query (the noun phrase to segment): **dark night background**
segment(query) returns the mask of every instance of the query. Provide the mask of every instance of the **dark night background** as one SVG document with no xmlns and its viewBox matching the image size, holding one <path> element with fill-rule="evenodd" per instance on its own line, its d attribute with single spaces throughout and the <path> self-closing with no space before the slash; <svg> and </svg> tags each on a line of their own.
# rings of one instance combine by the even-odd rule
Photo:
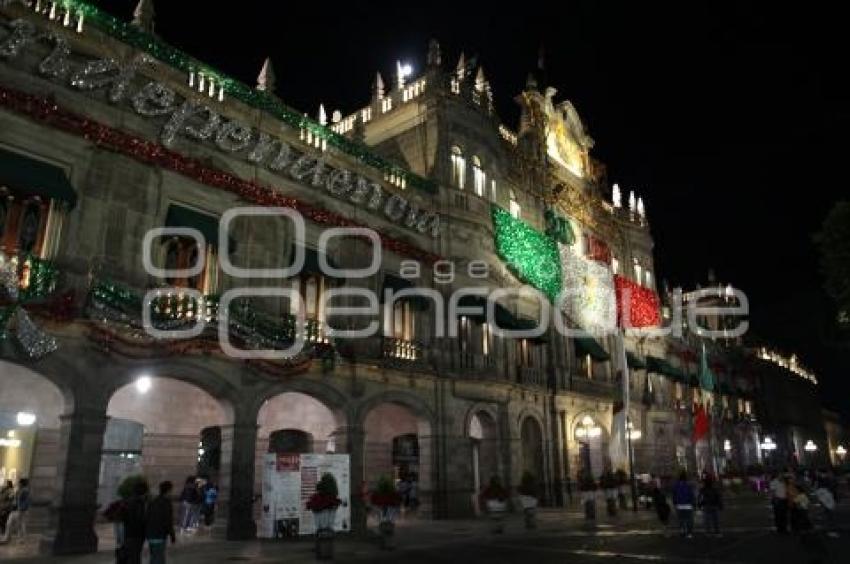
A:
<svg viewBox="0 0 850 564">
<path fill-rule="evenodd" d="M 368 102 L 374 71 L 380 70 L 388 84 L 399 59 L 421 70 L 429 37 L 441 42 L 444 63 L 453 67 L 462 48 L 468 56 L 477 54 L 492 84 L 500 117 L 514 128 L 518 112 L 512 101 L 537 63 L 540 44 L 544 45 L 548 83 L 573 102 L 596 143 L 593 154 L 608 165 L 609 179 L 644 196 L 656 244 L 657 279 L 688 288 L 705 281 L 708 268 L 750 295 L 752 336 L 794 353 L 818 373 L 825 403 L 850 415 L 850 386 L 844 376 L 850 372 L 850 347 L 837 345 L 834 306 L 824 293 L 812 238 L 834 200 L 849 197 L 841 174 L 848 157 L 847 129 L 850 124 L 850 96 L 843 80 L 850 51 L 838 8 L 794 4 L 696 1 L 665 3 L 592 1 L 548 3 L 394 2 L 244 2 L 220 4 L 200 1 L 156 2 L 156 32 L 169 42 L 229 74 L 253 85 L 265 55 L 272 56 L 277 76 L 277 92 L 289 105 L 315 116 L 320 102 L 345 114 Z M 127 20 L 137 0 L 101 0 L 98 5 Z"/>
</svg>

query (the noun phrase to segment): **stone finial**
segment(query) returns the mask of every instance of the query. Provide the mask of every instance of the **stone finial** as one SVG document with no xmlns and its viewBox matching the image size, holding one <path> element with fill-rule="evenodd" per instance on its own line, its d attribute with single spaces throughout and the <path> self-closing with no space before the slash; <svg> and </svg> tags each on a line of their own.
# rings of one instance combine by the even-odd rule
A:
<svg viewBox="0 0 850 564">
<path fill-rule="evenodd" d="M 271 60 L 267 57 L 264 62 L 257 80 L 256 89 L 262 91 L 269 93 L 273 93 L 276 87 L 276 79 L 275 74 Z"/>
<path fill-rule="evenodd" d="M 339 123 L 342 119 L 342 115 L 341 111 L 337 109 L 332 114 L 332 115 L 331 119 L 332 123 Z"/>
<path fill-rule="evenodd" d="M 464 52 L 461 52 L 456 66 L 456 73 L 459 80 L 463 80 L 465 74 L 466 68 L 466 60 Z"/>
<path fill-rule="evenodd" d="M 137 5 L 133 13 L 132 25 L 148 33 L 154 33 L 154 28 L 155 11 L 154 9 L 153 0 L 140 0 Z"/>
<path fill-rule="evenodd" d="M 479 66 L 476 73 L 475 82 L 475 86 L 476 90 L 480 91 L 484 91 L 486 86 L 487 86 L 487 82 L 484 71 L 483 66 Z"/>
<path fill-rule="evenodd" d="M 318 112 L 318 120 L 321 125 L 327 125 L 328 119 L 327 120 L 327 115 L 323 104 L 320 103 L 320 104 Z"/>
<path fill-rule="evenodd" d="M 441 64 L 441 56 L 440 45 L 436 39 L 432 38 L 429 42 L 426 62 L 429 67 L 439 67 Z"/>
<path fill-rule="evenodd" d="M 372 89 L 373 99 L 383 99 L 385 90 L 385 85 L 380 72 L 377 72 L 373 85 Z"/>
</svg>

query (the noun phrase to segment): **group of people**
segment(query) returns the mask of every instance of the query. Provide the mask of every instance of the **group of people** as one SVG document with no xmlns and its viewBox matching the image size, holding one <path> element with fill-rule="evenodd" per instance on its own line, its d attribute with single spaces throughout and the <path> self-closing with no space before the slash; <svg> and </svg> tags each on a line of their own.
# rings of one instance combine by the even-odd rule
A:
<svg viewBox="0 0 850 564">
<path fill-rule="evenodd" d="M 18 541 L 22 541 L 26 535 L 26 524 L 28 512 L 30 505 L 30 499 L 29 479 L 20 478 L 16 489 L 11 480 L 6 480 L 0 491 L 0 543 L 6 543 L 10 541 L 13 531 L 17 534 Z"/>
<path fill-rule="evenodd" d="M 181 505 L 180 527 L 181 533 L 185 534 L 197 531 L 202 524 L 208 528 L 212 526 L 215 518 L 215 509 L 218 496 L 218 487 L 212 482 L 198 476 L 188 476 L 185 481 L 184 486 L 179 498 Z"/>
<path fill-rule="evenodd" d="M 173 510 L 170 496 L 173 486 L 169 480 L 159 483 L 158 494 L 155 498 L 150 499 L 148 484 L 140 479 L 134 484 L 131 496 L 111 504 L 104 513 L 104 516 L 115 524 L 116 542 L 116 564 L 141 564 L 142 552 L 145 542 L 149 545 L 150 564 L 165 564 L 166 543 L 169 538 L 172 543 L 177 542 L 173 524 Z"/>
<path fill-rule="evenodd" d="M 809 492 L 813 494 L 822 507 L 828 536 L 837 536 L 834 530 L 835 486 L 825 475 L 820 475 L 813 481 L 805 479 L 798 479 L 791 473 L 786 472 L 773 474 L 769 486 L 775 526 L 778 533 L 783 535 L 789 532 L 804 535 L 813 530 L 813 524 L 809 514 L 810 501 Z"/>
<path fill-rule="evenodd" d="M 698 509 L 702 510 L 707 535 L 720 536 L 720 513 L 723 508 L 723 499 L 721 491 L 713 477 L 708 475 L 703 479 L 701 487 L 695 492 L 694 488 L 689 481 L 686 472 L 681 472 L 672 489 L 671 498 L 673 507 L 676 513 L 676 519 L 683 537 L 692 538 L 694 530 L 694 512 Z M 672 511 L 666 495 L 656 483 L 652 494 L 653 504 L 666 533 L 670 520 L 670 516 Z"/>
</svg>

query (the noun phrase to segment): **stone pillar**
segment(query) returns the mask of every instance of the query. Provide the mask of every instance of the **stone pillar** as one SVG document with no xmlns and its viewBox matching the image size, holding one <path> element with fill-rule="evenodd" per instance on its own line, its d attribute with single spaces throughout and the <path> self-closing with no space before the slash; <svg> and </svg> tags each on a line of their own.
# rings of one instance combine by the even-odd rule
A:
<svg viewBox="0 0 850 564">
<path fill-rule="evenodd" d="M 337 448 L 336 453 L 349 453 L 350 461 L 351 522 L 352 531 L 356 533 L 365 533 L 367 529 L 367 516 L 366 507 L 361 496 L 363 492 L 363 484 L 365 480 L 365 432 L 362 426 L 341 426 L 333 433 Z"/>
<path fill-rule="evenodd" d="M 103 439 L 107 421 L 105 405 L 94 407 L 77 407 L 74 412 L 61 417 L 61 427 L 59 444 L 61 453 L 58 473 L 59 479 L 57 501 L 53 508 L 51 517 L 56 526 L 56 534 L 50 543 L 53 554 L 76 554 L 96 552 L 98 547 L 98 539 L 93 528 L 97 510 L 97 494 Z"/>
<path fill-rule="evenodd" d="M 255 418 L 253 421 L 240 421 L 232 425 L 222 426 L 221 467 L 221 490 L 228 493 L 226 512 L 227 516 L 226 539 L 231 540 L 248 540 L 256 537 L 256 524 L 254 518 L 254 496 L 255 456 L 258 428 Z"/>
</svg>

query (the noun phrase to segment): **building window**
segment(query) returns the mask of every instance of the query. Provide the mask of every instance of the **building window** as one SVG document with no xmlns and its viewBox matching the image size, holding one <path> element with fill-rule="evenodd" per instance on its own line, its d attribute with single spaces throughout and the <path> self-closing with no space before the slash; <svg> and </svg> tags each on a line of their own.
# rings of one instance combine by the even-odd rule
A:
<svg viewBox="0 0 850 564">
<path fill-rule="evenodd" d="M 619 262 L 618 260 L 615 256 L 612 260 L 611 265 L 613 274 L 618 274 L 619 272 Z"/>
<path fill-rule="evenodd" d="M 642 274 L 643 270 L 641 265 L 637 258 L 633 258 L 633 264 L 634 270 L 635 280 L 638 284 L 642 284 L 643 280 Z"/>
<path fill-rule="evenodd" d="M 538 356 L 539 347 L 535 346 L 529 339 L 515 339 L 517 355 L 517 364 L 522 367 L 533 368 L 540 365 Z"/>
<path fill-rule="evenodd" d="M 648 268 L 645 272 L 645 286 L 648 288 L 652 289 L 653 285 L 652 273 Z"/>
<path fill-rule="evenodd" d="M 2 251 L 9 255 L 24 254 L 36 255 L 43 258 L 48 226 L 48 220 L 52 213 L 54 206 L 38 197 L 32 197 L 21 199 L 6 195 L 0 195 L 1 200 L 0 207 L 0 244 L 2 244 Z"/>
<path fill-rule="evenodd" d="M 483 356 L 489 356 L 491 352 L 492 348 L 492 331 L 489 323 L 485 322 L 481 324 L 482 342 L 482 352 Z"/>
<path fill-rule="evenodd" d="M 496 180 L 491 178 L 491 182 L 490 197 L 491 202 L 497 202 L 498 196 L 497 191 Z"/>
<path fill-rule="evenodd" d="M 216 250 L 214 245 L 208 243 L 206 247 L 206 256 L 198 257 L 199 250 L 196 239 L 190 237 L 171 237 L 165 241 L 165 270 L 171 270 L 190 269 L 200 261 L 202 265 L 202 270 L 198 275 L 185 278 L 178 278 L 174 277 L 166 278 L 166 282 L 171 286 L 198 290 L 203 294 L 210 294 L 215 292 L 217 273 L 217 260 L 215 256 Z"/>
<path fill-rule="evenodd" d="M 464 189 L 465 180 L 466 164 L 461 149 L 457 146 L 453 146 L 451 150 L 451 173 L 452 175 L 451 179 L 454 186 L 460 189 Z"/>
<path fill-rule="evenodd" d="M 474 193 L 480 197 L 485 197 L 486 183 L 486 176 L 482 168 L 480 160 L 477 156 L 472 156 L 473 180 Z"/>
<path fill-rule="evenodd" d="M 515 192 L 511 188 L 510 193 L 509 211 L 512 217 L 517 219 L 521 219 L 521 207 L 517 200 Z"/>
<path fill-rule="evenodd" d="M 415 326 L 415 309 L 412 305 L 410 300 L 403 300 L 396 300 L 393 306 L 393 312 L 391 330 L 391 337 L 407 341 L 412 341 L 415 336 L 414 328 Z"/>
</svg>

